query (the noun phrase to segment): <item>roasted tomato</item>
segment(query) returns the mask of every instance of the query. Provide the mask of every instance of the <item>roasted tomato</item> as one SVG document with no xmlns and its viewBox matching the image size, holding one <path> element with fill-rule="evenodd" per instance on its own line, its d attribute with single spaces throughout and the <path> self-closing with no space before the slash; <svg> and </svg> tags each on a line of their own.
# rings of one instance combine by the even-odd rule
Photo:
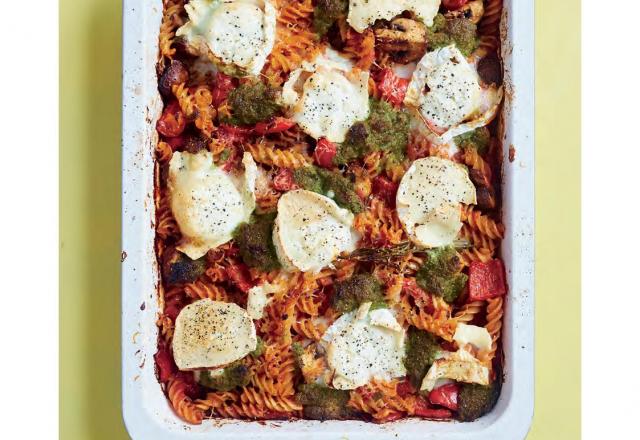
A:
<svg viewBox="0 0 640 440">
<path fill-rule="evenodd" d="M 325 138 L 321 138 L 317 143 L 313 156 L 316 163 L 320 166 L 326 168 L 331 168 L 333 164 L 333 159 L 337 153 L 337 145 L 330 141 Z"/>
<path fill-rule="evenodd" d="M 395 207 L 395 203 L 396 195 L 398 188 L 398 184 L 395 183 L 383 176 L 379 175 L 373 179 L 373 193 L 380 198 L 386 202 L 390 207 Z"/>
<path fill-rule="evenodd" d="M 227 267 L 226 271 L 229 278 L 234 285 L 240 290 L 244 293 L 247 293 L 252 286 L 250 279 L 250 275 L 247 267 L 243 264 L 234 264 Z"/>
<path fill-rule="evenodd" d="M 187 69 L 181 61 L 177 60 L 172 60 L 169 66 L 164 71 L 159 80 L 159 90 L 165 97 L 172 96 L 172 86 L 182 83 L 187 83 L 189 78 L 189 74 Z"/>
<path fill-rule="evenodd" d="M 272 187 L 278 191 L 284 192 L 289 190 L 294 189 L 295 185 L 293 171 L 287 168 L 281 168 L 276 174 L 273 179 Z"/>
<path fill-rule="evenodd" d="M 234 144 L 238 142 L 242 142 L 247 140 L 251 134 L 251 129 L 247 128 L 229 125 L 225 124 L 221 124 L 218 129 L 217 133 L 217 137 L 222 140 L 226 142 L 230 145 Z"/>
<path fill-rule="evenodd" d="M 171 101 L 165 108 L 156 125 L 157 131 L 164 136 L 170 138 L 179 136 L 184 130 L 186 126 L 186 118 L 179 105 L 178 101 Z"/>
<path fill-rule="evenodd" d="M 403 290 L 416 300 L 428 300 L 429 296 L 424 290 L 417 285 L 415 279 L 411 278 L 407 278 L 403 280 Z"/>
<path fill-rule="evenodd" d="M 398 107 L 403 103 L 409 82 L 408 79 L 401 78 L 396 75 L 391 68 L 385 68 L 380 73 L 378 79 L 378 87 L 381 93 L 381 98 Z"/>
<path fill-rule="evenodd" d="M 214 107 L 218 107 L 227 97 L 230 91 L 235 88 L 234 82 L 232 77 L 219 72 L 216 75 L 214 85 L 212 92 L 212 103 Z"/>
</svg>

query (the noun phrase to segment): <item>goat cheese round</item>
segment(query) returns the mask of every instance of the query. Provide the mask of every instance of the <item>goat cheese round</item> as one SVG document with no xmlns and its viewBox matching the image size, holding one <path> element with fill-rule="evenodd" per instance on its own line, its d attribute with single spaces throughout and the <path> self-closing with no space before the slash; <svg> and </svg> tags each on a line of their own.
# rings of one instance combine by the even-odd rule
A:
<svg viewBox="0 0 640 440">
<path fill-rule="evenodd" d="M 326 346 L 327 363 L 333 375 L 331 384 L 334 388 L 345 390 L 354 389 L 365 384 L 374 379 L 388 381 L 407 374 L 402 360 L 405 355 L 404 342 L 405 332 L 389 309 L 369 310 L 371 303 L 363 303 L 358 310 L 343 315 L 334 322 L 326 331 L 322 337 L 321 343 Z"/>
<path fill-rule="evenodd" d="M 342 252 L 354 250 L 358 239 L 357 232 L 352 228 L 354 217 L 351 212 L 338 206 L 331 198 L 306 190 L 294 190 L 286 193 L 280 197 L 277 207 L 277 213 L 273 233 L 273 240 L 278 258 L 285 269 L 291 271 L 297 270 L 317 272 L 328 265 Z"/>
<path fill-rule="evenodd" d="M 175 362 L 180 370 L 186 370 L 200 368 L 212 368 L 222 366 L 242 358 L 255 349 L 257 344 L 256 331 L 253 322 L 247 312 L 235 303 L 228 303 L 206 299 L 202 299 L 188 305 L 182 309 L 176 319 L 172 345 Z"/>
<path fill-rule="evenodd" d="M 441 0 L 350 0 L 347 21 L 355 30 L 361 33 L 368 27 L 374 24 L 379 19 L 390 20 L 405 11 L 412 12 L 428 26 L 432 26 L 434 17 L 437 15 Z"/>
<path fill-rule="evenodd" d="M 414 71 L 403 103 L 416 111 L 425 124 L 434 135 L 440 138 L 441 143 L 449 142 L 453 137 L 486 125 L 491 122 L 497 113 L 503 96 L 503 88 L 492 85 L 485 87 L 481 85 L 475 64 L 470 63 L 455 46 L 451 45 L 426 53 Z M 477 57 L 472 57 L 473 62 L 477 63 Z"/>
<path fill-rule="evenodd" d="M 250 75 L 258 75 L 262 69 L 274 45 L 276 29 L 276 11 L 271 0 L 192 0 L 184 6 L 190 20 L 176 31 L 176 35 L 185 37 L 190 45 L 200 53 L 211 53 L 220 64 L 239 69 L 243 73 Z"/>
<path fill-rule="evenodd" d="M 229 174 L 214 164 L 212 154 L 206 150 L 195 154 L 184 152 L 175 152 L 169 164 L 168 188 L 172 211 L 182 234 L 182 238 L 177 248 L 192 259 L 200 258 L 210 249 L 214 248 L 231 240 L 234 229 L 241 223 L 248 221 L 255 207 L 255 196 L 254 191 L 257 172 L 257 167 L 250 153 L 245 153 L 243 157 L 244 173 L 237 175 Z"/>
<path fill-rule="evenodd" d="M 450 160 L 437 157 L 427 157 L 414 161 L 401 180 L 396 197 L 396 202 L 398 217 L 411 240 L 420 246 L 431 247 L 445 246 L 453 242 L 462 227 L 460 216 L 460 203 L 471 204 L 476 204 L 476 191 L 465 167 Z"/>
<path fill-rule="evenodd" d="M 353 64 L 332 50 L 328 48 L 325 53 L 317 58 L 313 63 L 307 62 L 303 63 L 302 67 L 292 72 L 289 78 L 283 87 L 282 101 L 289 109 L 291 116 L 302 128 L 305 132 L 316 139 L 324 137 L 333 142 L 343 142 L 347 132 L 354 123 L 366 119 L 369 114 L 369 97 L 368 90 L 369 72 L 353 68 Z"/>
<path fill-rule="evenodd" d="M 475 69 L 455 46 L 451 45 L 427 53 L 419 62 L 408 87 L 404 102 L 408 105 L 417 108 L 427 124 L 434 132 L 441 133 L 453 126 L 459 124 L 475 114 L 480 105 L 481 91 L 478 74 Z"/>
</svg>

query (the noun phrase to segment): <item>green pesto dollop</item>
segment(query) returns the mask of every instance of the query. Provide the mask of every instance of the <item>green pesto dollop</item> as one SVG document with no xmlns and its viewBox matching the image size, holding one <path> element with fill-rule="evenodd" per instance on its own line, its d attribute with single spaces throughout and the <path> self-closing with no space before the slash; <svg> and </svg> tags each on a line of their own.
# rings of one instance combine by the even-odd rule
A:
<svg viewBox="0 0 640 440">
<path fill-rule="evenodd" d="M 431 365 L 435 360 L 440 348 L 435 336 L 427 331 L 421 330 L 411 326 L 407 332 L 405 351 L 404 365 L 407 371 L 407 375 L 414 387 L 418 388 Z"/>
<path fill-rule="evenodd" d="M 383 100 L 370 99 L 370 116 L 364 121 L 355 123 L 349 130 L 344 141 L 339 147 L 333 162 L 339 165 L 346 164 L 354 160 L 361 158 L 371 151 L 385 151 L 389 160 L 394 163 L 400 163 L 405 158 L 408 141 L 410 119 L 408 114 L 402 110 L 396 109 L 389 103 Z"/>
<path fill-rule="evenodd" d="M 326 190 L 322 170 L 315 166 L 309 166 L 296 169 L 294 172 L 294 179 L 301 188 L 314 192 L 325 195 Z"/>
<path fill-rule="evenodd" d="M 497 402 L 501 388 L 501 381 L 497 379 L 487 386 L 476 384 L 469 384 L 465 383 L 461 384 L 458 396 L 458 410 L 457 415 L 459 420 L 464 421 L 472 421 L 491 411 Z"/>
<path fill-rule="evenodd" d="M 261 82 L 243 84 L 230 92 L 228 98 L 228 102 L 232 116 L 223 121 L 235 125 L 252 125 L 270 118 L 281 112 L 282 108 L 277 102 L 278 90 Z"/>
<path fill-rule="evenodd" d="M 292 353 L 293 353 L 296 366 L 298 370 L 302 369 L 304 364 L 303 361 L 304 349 L 300 343 L 298 342 L 294 342 L 291 346 Z"/>
<path fill-rule="evenodd" d="M 345 390 L 339 390 L 313 383 L 311 384 L 303 384 L 298 387 L 298 391 L 296 395 L 297 400 L 303 405 L 303 411 L 306 418 L 317 420 L 343 419 L 352 415 L 352 410 L 346 406 L 350 397 L 349 391 Z"/>
<path fill-rule="evenodd" d="M 259 336 L 257 336 L 257 341 L 256 348 L 249 354 L 255 359 L 259 358 L 264 353 L 265 349 L 265 344 L 263 339 Z"/>
<path fill-rule="evenodd" d="M 474 148 L 481 154 L 485 153 L 489 145 L 490 139 L 490 133 L 487 127 L 481 127 L 458 136 L 454 137 L 454 141 L 458 147 L 465 149 L 466 148 Z"/>
<path fill-rule="evenodd" d="M 239 248 L 242 259 L 249 267 L 255 267 L 265 271 L 278 269 L 280 266 L 272 239 L 272 234 L 275 217 L 275 213 L 253 216 L 250 222 L 241 224 L 234 232 L 234 238 Z"/>
<path fill-rule="evenodd" d="M 455 301 L 465 287 L 468 276 L 460 272 L 460 261 L 456 251 L 452 246 L 431 249 L 427 251 L 427 259 L 417 272 L 416 278 L 418 285 L 428 292 L 442 297 L 446 302 L 451 303 Z"/>
<path fill-rule="evenodd" d="M 163 262 L 162 269 L 163 277 L 166 283 L 170 285 L 175 284 L 190 283 L 195 281 L 206 271 L 206 256 L 196 260 L 191 260 L 188 256 L 176 251 L 168 254 L 168 258 Z"/>
<path fill-rule="evenodd" d="M 325 35 L 334 23 L 341 17 L 347 14 L 349 2 L 348 0 L 317 0 L 316 5 L 314 8 L 313 25 L 315 32 L 321 36 Z"/>
<path fill-rule="evenodd" d="M 343 176 L 337 171 L 333 171 L 313 166 L 306 166 L 298 169 L 294 171 L 294 178 L 297 184 L 304 189 L 324 195 L 331 198 L 341 207 L 347 209 L 356 214 L 363 210 L 363 205 L 361 200 L 354 190 L 354 184 L 347 178 Z"/>
<path fill-rule="evenodd" d="M 197 377 L 198 383 L 205 387 L 220 391 L 229 391 L 237 387 L 242 387 L 249 384 L 251 376 L 250 370 L 241 361 L 237 361 L 225 367 L 221 374 L 217 371 L 213 372 L 209 370 L 201 371 Z"/>
<path fill-rule="evenodd" d="M 455 18 L 448 20 L 440 13 L 434 19 L 433 25 L 427 29 L 427 38 L 428 50 L 432 50 L 454 44 L 464 56 L 468 56 L 478 47 L 477 29 L 476 25 L 467 18 Z"/>
<path fill-rule="evenodd" d="M 355 275 L 348 279 L 334 284 L 334 293 L 332 299 L 332 305 L 335 310 L 342 313 L 346 313 L 355 310 L 362 304 L 368 302 L 372 302 L 371 309 L 386 307 L 381 284 L 372 274 L 366 273 Z"/>
</svg>

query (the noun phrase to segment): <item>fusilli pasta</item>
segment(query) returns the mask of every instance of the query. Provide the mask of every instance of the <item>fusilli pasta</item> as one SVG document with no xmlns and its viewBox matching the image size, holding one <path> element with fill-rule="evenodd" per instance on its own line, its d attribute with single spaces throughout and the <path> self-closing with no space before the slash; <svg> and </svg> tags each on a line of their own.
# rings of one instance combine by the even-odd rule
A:
<svg viewBox="0 0 640 440">
<path fill-rule="evenodd" d="M 252 155 L 255 161 L 261 163 L 272 166 L 276 166 L 282 168 L 288 168 L 297 169 L 308 165 L 309 161 L 303 154 L 293 151 L 272 148 L 261 142 L 257 142 L 259 143 L 246 145 L 246 148 Z"/>
</svg>

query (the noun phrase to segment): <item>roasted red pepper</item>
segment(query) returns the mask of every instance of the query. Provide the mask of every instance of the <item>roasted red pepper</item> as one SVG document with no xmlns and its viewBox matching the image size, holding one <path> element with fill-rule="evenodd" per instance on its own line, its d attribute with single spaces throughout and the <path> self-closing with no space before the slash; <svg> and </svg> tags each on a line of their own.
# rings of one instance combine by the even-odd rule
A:
<svg viewBox="0 0 640 440">
<path fill-rule="evenodd" d="M 168 346 L 164 344 L 160 344 L 157 352 L 154 356 L 155 361 L 157 366 L 157 371 L 160 382 L 165 382 L 169 380 L 177 370 L 173 357 Z"/>
<path fill-rule="evenodd" d="M 505 278 L 504 267 L 502 261 L 498 259 L 495 259 L 485 263 L 479 262 L 472 262 L 469 268 L 469 302 L 473 301 L 484 300 L 501 296 L 507 293 Z"/>
<path fill-rule="evenodd" d="M 459 388 L 458 384 L 454 383 L 450 383 L 439 387 L 432 390 L 429 394 L 429 400 L 432 404 L 442 406 L 454 411 L 458 410 L 458 396 Z"/>
<path fill-rule="evenodd" d="M 293 127 L 296 123 L 289 119 L 282 117 L 274 117 L 268 121 L 260 122 L 255 125 L 253 129 L 254 132 L 259 135 L 263 135 L 283 132 Z"/>
<path fill-rule="evenodd" d="M 431 407 L 428 401 L 421 398 L 416 401 L 414 413 L 417 416 L 432 419 L 447 419 L 452 418 L 452 412 L 447 409 L 436 409 Z"/>
<path fill-rule="evenodd" d="M 407 396 L 415 393 L 416 391 L 412 384 L 411 383 L 408 379 L 405 379 L 397 384 L 396 390 L 399 396 L 403 398 L 407 397 Z"/>
</svg>

